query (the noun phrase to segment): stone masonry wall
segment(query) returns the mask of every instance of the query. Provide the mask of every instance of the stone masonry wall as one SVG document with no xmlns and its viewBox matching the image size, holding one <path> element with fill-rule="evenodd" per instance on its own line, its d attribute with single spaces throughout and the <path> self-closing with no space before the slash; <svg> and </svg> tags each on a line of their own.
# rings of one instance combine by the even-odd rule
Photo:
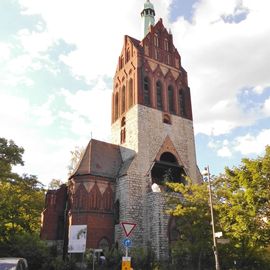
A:
<svg viewBox="0 0 270 270">
<path fill-rule="evenodd" d="M 133 246 L 146 246 L 150 244 L 159 259 L 166 259 L 168 256 L 168 238 L 167 234 L 168 220 L 164 212 L 164 193 L 151 193 L 151 169 L 158 153 L 164 142 L 166 137 L 170 138 L 181 160 L 182 165 L 185 167 L 188 174 L 194 181 L 198 181 L 197 176 L 197 170 L 193 129 L 193 125 L 192 121 L 175 115 L 171 115 L 171 124 L 167 124 L 163 123 L 163 112 L 141 105 L 134 105 L 126 114 L 126 142 L 120 146 L 123 162 L 132 156 L 135 156 L 128 170 L 126 175 L 117 179 L 116 188 L 116 200 L 119 199 L 120 207 L 120 221 L 133 222 L 137 224 L 137 226 L 130 237 L 133 241 Z M 120 119 L 112 125 L 112 142 L 116 144 L 120 143 Z M 115 238 L 121 246 L 124 235 L 120 225 L 115 225 Z"/>
<path fill-rule="evenodd" d="M 165 198 L 164 193 L 158 193 L 148 192 L 144 197 L 144 223 L 143 221 L 144 227 L 144 246 L 150 245 L 150 246 L 156 255 L 158 260 L 164 260 L 168 259 L 169 255 L 168 228 L 168 224 L 169 216 L 165 212 Z"/>
</svg>

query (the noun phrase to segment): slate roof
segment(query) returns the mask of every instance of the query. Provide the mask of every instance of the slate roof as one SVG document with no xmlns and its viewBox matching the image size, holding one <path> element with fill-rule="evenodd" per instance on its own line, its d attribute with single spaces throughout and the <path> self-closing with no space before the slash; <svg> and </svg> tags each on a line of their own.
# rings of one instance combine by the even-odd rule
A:
<svg viewBox="0 0 270 270">
<path fill-rule="evenodd" d="M 90 175 L 101 176 L 111 178 L 117 178 L 118 174 L 123 163 L 120 151 L 119 145 L 111 144 L 106 142 L 100 141 L 93 139 L 91 139 L 85 150 L 79 163 L 72 176 L 71 177 L 82 175 Z"/>
</svg>

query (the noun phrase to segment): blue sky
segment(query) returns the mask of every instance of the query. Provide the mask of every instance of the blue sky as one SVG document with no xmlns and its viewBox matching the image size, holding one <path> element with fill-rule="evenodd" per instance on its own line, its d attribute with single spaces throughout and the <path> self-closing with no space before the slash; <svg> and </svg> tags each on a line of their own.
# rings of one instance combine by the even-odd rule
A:
<svg viewBox="0 0 270 270">
<path fill-rule="evenodd" d="M 141 40 L 142 30 L 140 14 L 144 1 L 133 0 L 99 1 L 69 0 L 46 1 L 42 0 L 0 0 L 0 7 L 0 136 L 13 140 L 19 145 L 25 147 L 25 166 L 16 168 L 19 173 L 36 174 L 45 185 L 53 178 L 66 180 L 71 151 L 77 146 L 85 146 L 91 137 L 102 140 L 110 141 L 110 119 L 112 80 L 125 33 Z M 265 145 L 270 144 L 270 75 L 270 26 L 268 22 L 270 6 L 269 0 L 152 0 L 156 11 L 156 22 L 161 16 L 166 27 L 172 31 L 175 45 L 181 54 L 182 64 L 188 73 L 192 97 L 194 124 L 198 164 L 201 169 L 208 164 L 213 174 L 222 173 L 225 166 L 237 166 L 243 157 L 255 157 L 263 154 Z"/>
</svg>

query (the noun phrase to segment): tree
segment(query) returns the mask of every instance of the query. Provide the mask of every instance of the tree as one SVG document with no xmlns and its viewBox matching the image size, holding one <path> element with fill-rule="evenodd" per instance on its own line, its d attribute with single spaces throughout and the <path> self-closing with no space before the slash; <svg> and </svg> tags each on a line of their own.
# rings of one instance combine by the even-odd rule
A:
<svg viewBox="0 0 270 270">
<path fill-rule="evenodd" d="M 70 177 L 76 168 L 81 158 L 83 153 L 84 153 L 84 148 L 82 147 L 77 146 L 73 149 L 75 150 L 70 151 L 71 155 L 70 165 L 68 167 L 69 175 Z"/>
<path fill-rule="evenodd" d="M 197 184 L 193 183 L 188 179 L 185 184 L 181 183 L 167 183 L 167 185 L 173 192 L 168 195 L 168 213 L 174 217 L 176 217 L 176 222 L 178 233 L 177 239 L 172 246 L 172 254 L 174 262 L 179 267 L 183 267 L 187 269 L 204 269 L 204 267 L 210 264 L 213 252 L 211 248 L 212 244 L 211 230 L 210 219 L 211 221 L 208 200 L 208 192 L 206 184 Z"/>
<path fill-rule="evenodd" d="M 23 165 L 22 154 L 24 153 L 24 149 L 20 147 L 19 147 L 11 140 L 9 140 L 9 141 L 4 138 L 0 138 L 0 180 L 1 182 L 6 181 L 11 181 L 18 176 L 16 175 L 18 174 L 12 173 L 12 166 L 17 165 Z"/>
<path fill-rule="evenodd" d="M 49 184 L 48 187 L 48 189 L 53 190 L 60 188 L 60 186 L 64 183 L 59 179 L 52 179 Z"/>
<path fill-rule="evenodd" d="M 23 232 L 27 232 L 31 233 L 39 231 L 40 227 L 40 215 L 43 208 L 44 200 L 44 191 L 41 183 L 37 180 L 36 176 L 28 175 L 19 176 L 18 174 L 12 172 L 12 166 L 19 164 L 23 165 L 22 156 L 24 151 L 23 148 L 17 146 L 13 141 L 9 141 L 3 138 L 0 138 L 0 165 L 1 169 L 0 182 L 1 197 L 0 202 L 0 242 L 9 242 L 17 234 Z"/>
<path fill-rule="evenodd" d="M 229 249 L 232 256 L 221 256 L 224 262 L 230 266 L 234 265 L 238 269 L 270 269 L 270 267 L 264 268 L 263 261 L 264 252 L 266 252 L 266 247 L 270 245 L 270 154 L 270 148 L 268 145 L 264 156 L 256 159 L 243 159 L 241 165 L 232 169 L 226 168 L 224 174 L 219 176 L 215 181 L 215 191 L 217 198 L 217 209 L 219 213 L 218 220 L 220 226 L 227 239 L 230 239 Z"/>
</svg>

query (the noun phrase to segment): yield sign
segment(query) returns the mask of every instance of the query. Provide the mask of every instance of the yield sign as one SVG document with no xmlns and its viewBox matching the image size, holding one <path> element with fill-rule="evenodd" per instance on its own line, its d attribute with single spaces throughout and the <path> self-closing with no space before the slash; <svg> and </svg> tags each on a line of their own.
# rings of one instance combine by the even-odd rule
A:
<svg viewBox="0 0 270 270">
<path fill-rule="evenodd" d="M 136 224 L 134 223 L 125 222 L 121 222 L 121 224 L 124 230 L 126 237 L 128 237 L 136 226 Z"/>
</svg>

